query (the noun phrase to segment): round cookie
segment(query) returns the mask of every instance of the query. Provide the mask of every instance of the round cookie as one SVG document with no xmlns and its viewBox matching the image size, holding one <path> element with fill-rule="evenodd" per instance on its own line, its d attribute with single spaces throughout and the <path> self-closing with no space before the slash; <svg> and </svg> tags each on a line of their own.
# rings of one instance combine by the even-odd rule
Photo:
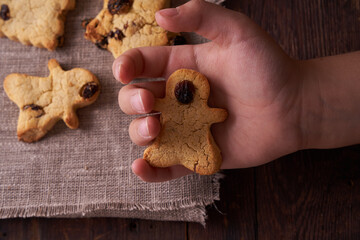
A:
<svg viewBox="0 0 360 240">
<path fill-rule="evenodd" d="M 160 122 L 162 127 L 160 133 L 153 143 L 145 150 L 143 158 L 151 165 L 157 167 L 167 167 L 180 164 L 193 171 L 202 175 L 209 175 L 217 172 L 220 168 L 222 161 L 221 153 L 212 136 L 210 129 L 212 124 L 224 121 L 227 117 L 227 110 L 216 108 L 210 108 L 207 104 L 210 91 L 210 87 L 208 81 L 205 76 L 195 71 L 187 69 L 180 69 L 173 73 L 169 78 L 166 84 L 166 97 L 161 99 L 156 99 L 154 110 L 161 112 Z"/>
<path fill-rule="evenodd" d="M 7 37 L 12 40 L 20 42 L 25 45 L 31 45 L 42 48 L 45 48 L 51 51 L 62 45 L 64 32 L 64 23 L 67 12 L 75 8 L 75 0 L 39 0 L 35 1 L 23 0 L 0 0 L 0 37 Z"/>
<path fill-rule="evenodd" d="M 167 45 L 172 41 L 175 36 L 162 28 L 156 23 L 155 14 L 158 10 L 169 6 L 169 0 L 104 0 L 103 8 L 97 16 L 89 22 L 85 21 L 83 24 L 86 28 L 85 38 L 93 42 L 98 48 L 109 50 L 113 55 L 115 59 L 128 49 L 147 46 L 158 46 Z"/>
</svg>

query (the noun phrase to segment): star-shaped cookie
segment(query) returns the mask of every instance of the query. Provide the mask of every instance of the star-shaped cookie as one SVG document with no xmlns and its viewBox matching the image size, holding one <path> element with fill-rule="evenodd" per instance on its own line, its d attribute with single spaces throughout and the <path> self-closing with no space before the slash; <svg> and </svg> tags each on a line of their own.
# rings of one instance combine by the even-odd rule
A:
<svg viewBox="0 0 360 240">
<path fill-rule="evenodd" d="M 86 28 L 85 38 L 91 41 L 101 48 L 109 50 L 115 58 L 117 57 L 127 50 L 138 47 L 149 46 L 159 46 L 169 44 L 171 36 L 166 30 L 157 25 L 155 18 L 155 13 L 161 9 L 169 6 L 169 0 L 104 0 L 103 8 L 97 16 L 89 22 L 84 24 Z"/>
<path fill-rule="evenodd" d="M 16 73 L 8 75 L 4 81 L 4 88 L 6 93 L 11 100 L 16 103 L 20 110 L 17 129 L 18 139 L 27 142 L 33 142 L 38 140 L 44 136 L 55 124 L 58 120 L 63 119 L 68 127 L 74 129 L 78 127 L 79 121 L 76 113 L 76 109 L 89 105 L 97 99 L 100 89 L 100 83 L 92 73 L 85 69 L 77 68 L 67 71 L 63 70 L 55 59 L 51 59 L 47 64 L 51 74 L 47 77 L 39 77 Z"/>
<path fill-rule="evenodd" d="M 5 36 L 12 40 L 20 42 L 25 45 L 31 45 L 42 48 L 45 48 L 49 50 L 53 50 L 63 42 L 64 26 L 65 16 L 68 11 L 75 8 L 75 0 L 0 0 L 0 38 Z"/>
<path fill-rule="evenodd" d="M 217 172 L 220 168 L 222 160 L 221 153 L 212 136 L 210 129 L 212 124 L 224 121 L 227 117 L 227 110 L 216 108 L 210 108 L 207 104 L 210 91 L 209 83 L 205 76 L 195 71 L 187 69 L 180 69 L 173 73 L 169 78 L 166 84 L 166 97 L 161 99 L 156 99 L 154 110 L 161 112 L 160 122 L 162 127 L 160 133 L 153 143 L 145 150 L 143 158 L 151 165 L 157 167 L 166 167 L 180 164 L 193 171 L 202 175 L 209 175 Z"/>
</svg>

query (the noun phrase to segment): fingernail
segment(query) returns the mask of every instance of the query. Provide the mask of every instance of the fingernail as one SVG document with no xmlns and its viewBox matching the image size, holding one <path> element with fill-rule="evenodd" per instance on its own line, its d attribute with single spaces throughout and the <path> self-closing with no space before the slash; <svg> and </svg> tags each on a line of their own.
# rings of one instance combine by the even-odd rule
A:
<svg viewBox="0 0 360 240">
<path fill-rule="evenodd" d="M 138 113 L 145 113 L 144 105 L 140 94 L 140 92 L 138 89 L 137 93 L 130 97 L 130 103 L 134 111 L 136 111 Z"/>
<path fill-rule="evenodd" d="M 164 17 L 173 17 L 177 15 L 178 15 L 178 9 L 176 8 L 166 8 L 168 9 L 163 9 L 159 11 L 159 14 L 163 16 Z"/>
<path fill-rule="evenodd" d="M 146 139 L 151 138 L 149 131 L 147 118 L 143 119 L 140 123 L 140 124 L 138 128 L 138 135 Z"/>
</svg>

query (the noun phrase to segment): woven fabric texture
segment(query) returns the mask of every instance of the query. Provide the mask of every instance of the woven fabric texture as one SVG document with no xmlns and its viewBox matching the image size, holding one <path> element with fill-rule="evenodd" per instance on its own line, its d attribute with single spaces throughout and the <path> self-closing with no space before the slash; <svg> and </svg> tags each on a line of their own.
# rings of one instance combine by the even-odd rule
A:
<svg viewBox="0 0 360 240">
<path fill-rule="evenodd" d="M 144 148 L 132 144 L 128 135 L 128 124 L 136 117 L 124 115 L 118 107 L 117 98 L 118 92 L 122 85 L 113 79 L 111 68 L 113 60 L 112 53 L 96 48 L 91 42 L 84 39 L 84 31 L 81 27 L 81 20 L 94 17 L 102 7 L 102 1 L 95 0 L 87 1 L 77 1 L 76 9 L 68 13 L 66 22 L 64 46 L 53 52 L 29 46 L 25 46 L 5 38 L 0 39 L 0 79 L 4 79 L 9 73 L 23 73 L 35 76 L 48 76 L 47 61 L 52 58 L 56 58 L 66 71 L 76 67 L 86 68 L 95 74 L 101 82 L 102 90 L 98 99 L 93 105 L 77 110 L 81 126 L 77 129 L 72 131 L 61 121 L 39 142 L 29 144 L 17 140 L 16 129 L 19 111 L 17 106 L 8 99 L 1 84 L 0 93 L 0 105 L 2 110 L 0 116 L 0 218 L 27 217 L 39 216 L 46 217 L 95 217 L 102 216 L 200 222 L 204 224 L 206 216 L 206 206 L 219 199 L 219 174 L 211 176 L 190 175 L 173 181 L 161 183 L 145 183 L 138 179 L 132 172 L 130 167 L 133 160 L 142 156 Z M 187 38 L 195 44 L 205 40 L 191 33 Z M 184 2 L 177 0 L 171 4 L 176 6 Z"/>
</svg>

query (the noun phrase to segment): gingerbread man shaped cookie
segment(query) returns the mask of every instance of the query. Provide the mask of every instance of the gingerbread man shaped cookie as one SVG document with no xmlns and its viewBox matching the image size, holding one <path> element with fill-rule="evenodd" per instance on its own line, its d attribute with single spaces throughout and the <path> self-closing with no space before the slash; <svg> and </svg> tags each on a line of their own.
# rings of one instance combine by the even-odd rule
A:
<svg viewBox="0 0 360 240">
<path fill-rule="evenodd" d="M 85 21 L 84 20 L 83 25 L 86 29 L 85 38 L 93 42 L 100 48 L 109 50 L 113 55 L 116 58 L 125 51 L 133 48 L 147 46 L 156 46 L 167 45 L 172 41 L 171 34 L 156 24 L 155 13 L 161 9 L 169 6 L 169 0 L 104 0 L 103 8 L 97 16 L 89 22 Z"/>
<path fill-rule="evenodd" d="M 6 77 L 4 81 L 4 88 L 6 93 L 11 100 L 16 103 L 20 110 L 17 129 L 18 139 L 27 142 L 33 142 L 38 140 L 44 136 L 55 124 L 58 120 L 63 119 L 66 124 L 69 128 L 74 129 L 78 127 L 79 123 L 76 113 L 76 109 L 87 106 L 95 101 L 99 95 L 100 87 L 99 81 L 92 73 L 85 69 L 77 68 L 67 71 L 63 70 L 55 59 L 51 59 L 47 64 L 51 74 L 47 77 L 38 77 L 21 74 L 11 74 Z"/>
<path fill-rule="evenodd" d="M 162 113 L 160 119 L 162 130 L 151 146 L 147 148 L 144 153 L 144 159 L 151 165 L 157 167 L 166 167 L 180 164 L 193 171 L 202 175 L 209 175 L 217 172 L 220 168 L 222 160 L 221 153 L 214 140 L 211 133 L 210 128 L 212 124 L 224 121 L 227 117 L 227 111 L 223 109 L 211 108 L 207 105 L 210 89 L 209 84 L 205 76 L 195 71 L 187 69 L 180 69 L 173 73 L 169 78 L 166 84 L 166 97 L 161 99 L 156 99 L 154 110 Z"/>
<path fill-rule="evenodd" d="M 63 44 L 64 26 L 65 17 L 68 11 L 75 8 L 75 0 L 13 0 L 0 0 L 0 38 L 5 36 L 12 40 L 20 42 L 25 45 L 31 45 L 42 48 L 45 48 L 51 51 Z"/>
</svg>

